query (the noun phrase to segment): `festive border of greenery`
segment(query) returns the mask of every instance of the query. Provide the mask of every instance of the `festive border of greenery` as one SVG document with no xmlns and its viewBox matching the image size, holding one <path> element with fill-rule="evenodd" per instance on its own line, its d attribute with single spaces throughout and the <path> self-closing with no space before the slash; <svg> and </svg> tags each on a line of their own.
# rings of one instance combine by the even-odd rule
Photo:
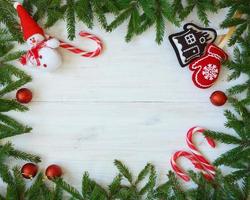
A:
<svg viewBox="0 0 250 200">
<path fill-rule="evenodd" d="M 183 20 L 195 9 L 199 18 L 205 25 L 209 24 L 206 12 L 215 12 L 222 8 L 229 8 L 227 18 L 220 24 L 224 28 L 237 25 L 237 30 L 230 40 L 229 45 L 237 44 L 234 51 L 234 58 L 225 64 L 232 71 L 228 81 L 236 79 L 243 74 L 247 76 L 247 80 L 243 83 L 234 86 L 228 89 L 229 101 L 236 112 L 226 110 L 225 115 L 227 119 L 225 126 L 234 130 L 236 135 L 210 131 L 205 134 L 223 143 L 235 145 L 232 149 L 221 155 L 212 163 L 217 166 L 225 165 L 234 169 L 230 175 L 224 175 L 218 170 L 215 180 L 211 182 L 206 181 L 201 175 L 190 171 L 191 178 L 198 186 L 193 189 L 184 189 L 172 171 L 168 172 L 168 181 L 158 186 L 156 172 L 153 164 L 147 164 L 136 178 L 123 163 L 117 160 L 114 163 L 118 170 L 118 174 L 106 189 L 90 178 L 88 173 L 84 173 L 82 180 L 82 191 L 80 192 L 60 178 L 53 180 L 55 187 L 49 187 L 42 172 L 34 179 L 32 185 L 28 187 L 22 178 L 19 167 L 10 168 L 5 162 L 11 157 L 36 163 L 40 162 L 40 158 L 31 154 L 16 150 L 11 143 L 2 141 L 6 138 L 30 132 L 31 128 L 23 125 L 4 113 L 13 110 L 27 112 L 28 108 L 11 99 L 6 95 L 31 81 L 31 77 L 15 67 L 12 61 L 18 59 L 24 52 L 13 52 L 15 41 L 22 41 L 12 3 L 8 0 L 0 0 L 0 51 L 0 99 L 0 177 L 7 185 L 6 194 L 0 194 L 0 200 L 43 200 L 56 200 L 65 199 L 63 192 L 70 194 L 70 199 L 89 200 L 98 200 L 119 199 L 123 200 L 154 199 L 160 200 L 171 199 L 217 199 L 222 200 L 235 199 L 250 199 L 250 114 L 249 110 L 250 96 L 250 0 L 223 0 L 219 1 L 211 0 L 189 0 L 185 1 L 179 0 L 102 0 L 68 0 L 63 4 L 61 0 L 24 0 L 24 5 L 34 16 L 36 20 L 46 18 L 45 27 L 53 26 L 58 20 L 65 19 L 70 40 L 75 38 L 75 25 L 77 21 L 81 21 L 89 27 L 93 27 L 95 17 L 99 21 L 102 27 L 108 31 L 112 31 L 123 23 L 128 21 L 128 31 L 125 40 L 130 41 L 133 36 L 139 35 L 152 26 L 156 28 L 156 42 L 161 43 L 163 39 L 167 21 L 176 25 Z M 114 20 L 109 24 L 106 19 L 106 14 L 114 14 Z M 236 11 L 243 14 L 242 19 L 234 19 L 233 16 Z"/>
</svg>

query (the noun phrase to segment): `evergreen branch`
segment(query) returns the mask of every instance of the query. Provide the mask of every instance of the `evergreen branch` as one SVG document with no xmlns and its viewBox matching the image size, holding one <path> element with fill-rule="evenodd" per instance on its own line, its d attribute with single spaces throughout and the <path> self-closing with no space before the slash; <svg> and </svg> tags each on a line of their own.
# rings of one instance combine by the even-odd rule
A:
<svg viewBox="0 0 250 200">
<path fill-rule="evenodd" d="M 225 20 L 221 25 L 222 28 L 226 28 L 239 25 L 245 23 L 245 19 L 239 18 L 230 18 L 232 19 Z"/>
<path fill-rule="evenodd" d="M 137 3 L 138 2 L 132 2 L 124 11 L 120 13 L 120 15 L 116 17 L 116 19 L 112 22 L 111 23 L 111 24 L 106 28 L 110 31 L 114 30 L 116 28 L 124 22 L 131 14 L 134 8 L 136 7 Z"/>
<path fill-rule="evenodd" d="M 13 110 L 19 111 L 24 112 L 22 111 L 26 111 L 29 109 L 25 106 L 24 106 L 16 101 L 14 100 L 0 99 L 0 112 L 7 112 Z"/>
<path fill-rule="evenodd" d="M 73 40 L 75 37 L 75 30 L 76 32 L 75 24 L 76 22 L 75 17 L 74 4 L 74 0 L 67 0 L 67 4 L 66 15 L 65 15 L 67 23 L 68 38 L 71 40 Z"/>
<path fill-rule="evenodd" d="M 10 157 L 14 157 L 14 158 L 27 161 L 33 162 L 37 163 L 42 161 L 41 160 L 40 157 L 32 154 L 17 150 L 13 148 L 12 147 L 8 153 Z"/>
<path fill-rule="evenodd" d="M 216 1 L 212 0 L 203 0 L 199 1 L 193 0 L 189 0 L 184 3 L 183 2 L 182 0 L 174 0 L 172 5 L 174 16 L 177 17 L 177 16 L 183 21 L 196 7 L 198 17 L 203 24 L 207 26 L 208 26 L 209 22 L 207 15 L 207 12 L 216 12 L 218 9 L 218 5 L 217 7 Z M 185 7 L 184 5 L 185 3 Z"/>
<path fill-rule="evenodd" d="M 10 185 L 13 185 L 14 183 L 13 178 L 8 167 L 8 166 L 3 163 L 1 163 L 0 166 L 0 176 L 4 182 Z"/>
<path fill-rule="evenodd" d="M 106 189 L 103 189 L 100 185 L 99 186 L 96 182 L 95 185 L 93 189 L 92 193 L 90 197 L 90 199 L 107 200 L 108 195 L 107 194 L 105 190 Z"/>
<path fill-rule="evenodd" d="M 24 195 L 26 199 L 33 200 L 37 200 L 41 195 L 41 188 L 44 183 L 43 176 L 42 172 L 41 174 L 40 172 L 37 176 L 35 181 L 29 189 L 27 190 L 26 191 Z"/>
<path fill-rule="evenodd" d="M 156 16 L 156 39 L 155 39 L 158 44 L 159 44 L 163 41 L 163 37 L 165 32 L 165 25 L 163 17 L 159 11 L 158 14 Z"/>
<path fill-rule="evenodd" d="M 63 198 L 63 191 L 61 187 L 57 186 L 56 187 L 53 193 L 53 197 L 52 200 L 62 200 Z"/>
<path fill-rule="evenodd" d="M 92 28 L 93 26 L 93 22 L 94 18 L 93 9 L 90 1 L 86 0 L 78 0 L 75 5 L 75 8 L 78 19 L 84 23 L 89 27 L 87 28 Z"/>
<path fill-rule="evenodd" d="M 0 163 L 4 161 L 4 159 L 8 153 L 11 149 L 12 147 L 11 143 L 7 143 L 2 146 L 0 146 Z"/>
<path fill-rule="evenodd" d="M 214 162 L 214 164 L 218 166 L 219 165 L 224 165 L 231 166 L 229 165 L 233 162 L 241 162 L 241 160 L 248 160 L 250 156 L 250 149 L 248 148 L 245 149 L 244 147 L 242 150 L 242 146 L 237 146 L 239 147 L 236 147 L 219 156 Z"/>
<path fill-rule="evenodd" d="M 139 11 L 136 9 L 134 9 L 131 14 L 131 15 L 128 26 L 128 31 L 126 37 L 126 41 L 129 42 L 132 38 L 138 31 L 137 30 L 140 25 L 140 20 Z"/>
<path fill-rule="evenodd" d="M 120 174 L 118 175 L 117 175 L 109 186 L 109 191 L 111 195 L 112 196 L 116 195 L 121 188 L 122 175 Z"/>
<path fill-rule="evenodd" d="M 141 189 L 139 193 L 141 195 L 145 195 L 143 194 L 147 193 L 147 199 L 153 199 L 154 195 L 155 195 L 154 192 L 155 192 L 154 189 L 156 185 L 156 172 L 154 166 L 151 166 L 150 170 L 150 174 L 148 183 Z"/>
<path fill-rule="evenodd" d="M 66 8 L 65 6 L 63 7 L 57 7 L 49 8 L 48 12 L 47 13 L 47 20 L 45 24 L 45 28 L 47 28 L 51 27 L 65 15 Z"/>
<path fill-rule="evenodd" d="M 243 183 L 241 184 L 243 184 L 242 189 L 244 196 L 243 198 L 248 199 L 250 198 L 250 176 L 248 175 L 247 177 L 243 179 Z"/>
<path fill-rule="evenodd" d="M 228 88 L 229 95 L 234 95 L 244 92 L 244 91 L 249 89 L 250 85 L 250 82 L 249 81 L 243 84 L 239 84 L 234 86 L 229 89 Z"/>
<path fill-rule="evenodd" d="M 91 195 L 93 184 L 89 177 L 89 174 L 86 172 L 85 172 L 82 179 L 82 194 L 84 199 L 86 199 Z"/>
<path fill-rule="evenodd" d="M 92 1 L 92 6 L 94 11 L 96 15 L 97 20 L 98 20 L 102 27 L 106 30 L 108 29 L 108 26 L 107 21 L 105 15 L 103 11 L 103 6 L 104 8 L 103 2 L 98 0 L 92 0 L 91 3 Z"/>
<path fill-rule="evenodd" d="M 81 200 L 85 200 L 84 199 L 78 191 L 67 183 L 62 179 L 60 178 L 58 178 L 52 181 L 56 184 L 56 185 L 64 190 L 70 194 L 73 198 Z"/>
<path fill-rule="evenodd" d="M 225 133 L 212 131 L 206 130 L 204 133 L 205 136 L 210 137 L 214 139 L 223 143 L 230 144 L 242 144 L 242 141 L 238 138 L 236 137 Z"/>
<path fill-rule="evenodd" d="M 145 179 L 148 174 L 149 174 L 152 167 L 152 165 L 148 163 L 144 168 L 139 174 L 135 183 L 135 185 L 136 185 Z"/>
<path fill-rule="evenodd" d="M 3 145 L 0 145 L 0 160 L 3 160 L 3 156 L 4 156 L 15 157 L 13 158 L 29 161 L 34 162 L 36 163 L 41 161 L 39 157 L 31 154 L 27 153 L 14 149 L 11 143 L 7 143 Z"/>
<path fill-rule="evenodd" d="M 24 198 L 24 194 L 26 189 L 26 185 L 22 176 L 20 172 L 22 170 L 18 167 L 14 167 L 13 170 L 14 179 L 15 187 L 16 192 L 19 199 L 23 199 Z"/>
<path fill-rule="evenodd" d="M 26 53 L 26 51 L 17 51 L 19 52 L 10 53 L 5 56 L 2 60 L 2 62 L 6 63 L 5 62 L 13 61 L 19 59 L 22 55 Z"/>
<path fill-rule="evenodd" d="M 115 160 L 114 163 L 117 168 L 122 175 L 129 181 L 129 183 L 133 185 L 133 180 L 132 175 L 129 170 L 121 161 L 117 160 Z"/>
<path fill-rule="evenodd" d="M 182 188 L 179 183 L 173 172 L 170 171 L 168 175 L 169 179 L 169 180 L 171 183 L 172 188 L 174 193 L 174 196 L 179 200 L 185 200 L 186 198 L 185 199 L 185 194 L 182 190 L 181 188 Z"/>
<path fill-rule="evenodd" d="M 15 120 L 5 115 L 1 114 L 0 115 L 0 121 L 4 123 L 5 124 L 0 124 L 0 139 L 1 139 L 14 136 L 17 135 L 30 132 L 32 129 L 30 127 L 24 126 L 23 125 L 19 123 Z"/>
<path fill-rule="evenodd" d="M 170 198 L 171 182 L 170 183 L 169 181 L 161 185 L 156 188 L 156 192 L 155 196 L 157 200 L 160 199 L 158 200 L 163 199 L 168 199 Z"/>
<path fill-rule="evenodd" d="M 12 91 L 17 89 L 32 80 L 30 76 L 26 75 L 24 72 L 18 69 L 13 66 L 8 64 L 3 64 L 5 65 L 0 68 L 0 83 L 2 83 L 5 87 L 0 90 L 0 96 L 2 96 Z M 11 76 L 15 76 L 20 79 L 16 81 L 13 81 Z"/>
<path fill-rule="evenodd" d="M 242 170 L 238 170 L 231 173 L 224 178 L 228 179 L 230 181 L 237 181 L 244 178 L 245 177 L 249 177 L 250 175 L 250 174 L 249 170 L 244 169 Z"/>
<path fill-rule="evenodd" d="M 160 200 L 171 199 L 212 199 L 226 200 L 231 199 L 249 199 L 250 171 L 249 161 L 250 151 L 250 114 L 247 106 L 250 102 L 250 82 L 248 80 L 229 88 L 229 95 L 247 94 L 239 100 L 229 97 L 229 101 L 239 115 L 239 118 L 230 111 L 224 112 L 227 119 L 225 126 L 234 129 L 238 136 L 212 131 L 206 131 L 207 135 L 227 144 L 234 144 L 238 145 L 215 160 L 216 165 L 227 165 L 237 169 L 225 178 L 218 171 L 215 182 L 209 183 L 202 176 L 190 173 L 192 180 L 197 184 L 197 188 L 185 192 L 172 172 L 170 172 L 168 181 L 155 189 L 156 183 L 156 173 L 154 167 L 149 164 L 140 172 L 134 184 L 132 174 L 124 164 L 116 160 L 115 164 L 120 173 L 109 186 L 110 195 L 99 185 L 88 177 L 88 173 L 84 174 L 82 182 L 82 195 L 73 187 L 61 179 L 54 180 L 56 184 L 56 189 L 49 189 L 40 173 L 30 188 L 26 191 L 24 197 L 25 186 L 18 167 L 10 170 L 3 161 L 10 157 L 36 162 L 40 161 L 39 157 L 14 149 L 10 143 L 0 146 L 0 176 L 7 185 L 7 191 L 5 197 L 0 195 L 0 199 L 9 200 L 23 199 L 34 200 L 58 200 L 63 199 L 63 191 L 70 193 L 73 199 L 95 200 L 118 199 L 123 200 L 156 199 Z M 89 27 L 93 27 L 93 21 L 95 17 L 105 29 L 113 30 L 126 21 L 128 21 L 128 31 L 125 40 L 130 41 L 133 36 L 140 34 L 153 25 L 156 29 L 156 40 L 159 44 L 164 39 L 166 21 L 178 25 L 177 15 L 182 21 L 196 8 L 198 17 L 207 26 L 209 21 L 207 16 L 208 12 L 215 12 L 217 8 L 214 0 L 204 0 L 200 1 L 192 0 L 185 1 L 179 0 L 174 0 L 172 6 L 165 0 L 106 0 L 102 1 L 94 0 L 67 0 L 66 3 L 60 0 L 24 0 L 24 4 L 37 20 L 47 16 L 46 27 L 50 27 L 63 17 L 66 19 L 69 39 L 73 39 L 75 35 L 76 17 Z M 28 76 L 7 62 L 18 59 L 23 52 L 11 52 L 14 46 L 10 43 L 17 40 L 21 42 L 21 36 L 12 2 L 8 0 L 0 0 L 0 48 L 0 83 L 2 87 L 0 91 L 0 97 L 17 89 L 32 79 Z M 249 7 L 249 0 L 220 0 L 220 7 L 230 8 L 226 20 L 222 23 L 222 27 L 237 26 L 237 30 L 230 40 L 229 46 L 239 42 L 240 48 L 235 49 L 233 60 L 227 62 L 227 66 L 232 72 L 230 80 L 237 79 L 242 73 L 250 77 L 249 58 L 250 54 Z M 24 133 L 32 130 L 9 117 L 0 113 L 0 139 Z M 24 111 L 28 109 L 12 100 L 0 99 L 0 112 L 6 112 L 11 110 Z M 108 26 L 106 18 L 106 13 L 113 13 L 115 17 L 114 21 Z M 149 175 L 147 183 L 138 191 L 137 186 Z M 241 19 L 232 19 L 235 12 L 245 14 Z M 130 182 L 129 186 L 121 185 L 124 177 Z M 242 186 L 237 183 L 238 179 L 242 181 Z"/>
</svg>

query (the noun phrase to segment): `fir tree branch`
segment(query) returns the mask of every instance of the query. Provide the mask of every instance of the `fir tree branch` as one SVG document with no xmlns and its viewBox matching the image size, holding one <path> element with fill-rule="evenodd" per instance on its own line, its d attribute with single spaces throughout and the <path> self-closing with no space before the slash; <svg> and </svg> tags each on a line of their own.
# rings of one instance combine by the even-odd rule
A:
<svg viewBox="0 0 250 200">
<path fill-rule="evenodd" d="M 22 71 L 18 69 L 13 66 L 8 64 L 4 64 L 0 69 L 0 83 L 5 86 L 4 88 L 0 90 L 0 96 L 2 96 L 12 91 L 17 89 L 32 80 L 30 76 L 27 75 Z M 12 76 L 15 76 L 20 79 L 16 81 L 14 81 L 12 80 Z"/>
<path fill-rule="evenodd" d="M 129 170 L 121 161 L 117 160 L 115 160 L 114 163 L 117 168 L 122 175 L 129 181 L 129 183 L 133 185 L 133 180 L 132 175 Z"/>
<path fill-rule="evenodd" d="M 16 101 L 14 100 L 0 99 L 0 112 L 7 112 L 13 110 L 19 111 L 24 112 L 22 111 L 27 111 L 28 109 L 27 107 L 22 105 Z"/>
<path fill-rule="evenodd" d="M 242 141 L 240 139 L 236 137 L 225 133 L 212 131 L 206 130 L 204 133 L 206 136 L 214 138 L 214 139 L 223 143 L 230 144 L 242 144 Z"/>
<path fill-rule="evenodd" d="M 122 186 L 121 187 L 122 175 L 120 174 L 118 175 L 117 175 L 109 186 L 109 191 L 111 196 L 114 196 L 118 193 Z"/>
<path fill-rule="evenodd" d="M 15 120 L 5 115 L 1 114 L 0 115 L 0 120 L 3 124 L 0 123 L 0 139 L 1 139 L 14 136 L 17 135 L 27 133 L 31 131 L 32 129 L 30 127 L 24 126 L 23 125 L 19 123 Z"/>
<path fill-rule="evenodd" d="M 67 24 L 68 37 L 71 41 L 72 40 L 75 38 L 75 28 L 76 30 L 75 25 L 76 21 L 75 19 L 74 0 L 67 0 L 67 6 L 65 18 L 66 18 Z"/>
<path fill-rule="evenodd" d="M 84 200 L 84 199 L 78 191 L 67 183 L 62 179 L 60 178 L 58 178 L 52 181 L 57 185 L 57 186 L 61 188 L 67 192 L 75 199 Z"/>
</svg>

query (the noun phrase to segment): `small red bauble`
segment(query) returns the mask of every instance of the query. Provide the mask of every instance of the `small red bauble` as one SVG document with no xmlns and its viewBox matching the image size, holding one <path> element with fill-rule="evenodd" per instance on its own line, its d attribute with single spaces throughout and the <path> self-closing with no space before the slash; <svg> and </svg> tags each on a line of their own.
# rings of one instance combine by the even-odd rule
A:
<svg viewBox="0 0 250 200">
<path fill-rule="evenodd" d="M 47 178 L 51 180 L 55 178 L 63 176 L 62 175 L 62 170 L 60 166 L 53 164 L 54 165 L 50 165 L 46 170 L 45 174 L 47 177 Z"/>
<path fill-rule="evenodd" d="M 227 100 L 227 97 L 224 92 L 220 91 L 216 91 L 212 93 L 210 97 L 210 100 L 213 105 L 217 106 L 221 106 L 225 104 Z"/>
<path fill-rule="evenodd" d="M 38 166 L 32 163 L 28 163 L 24 165 L 23 166 L 21 170 L 22 176 L 27 179 L 31 179 L 35 177 L 38 171 Z"/>
<path fill-rule="evenodd" d="M 29 103 L 32 99 L 32 93 L 29 89 L 25 88 L 21 88 L 23 89 L 19 89 L 16 94 L 16 98 L 18 102 L 23 103 Z"/>
</svg>

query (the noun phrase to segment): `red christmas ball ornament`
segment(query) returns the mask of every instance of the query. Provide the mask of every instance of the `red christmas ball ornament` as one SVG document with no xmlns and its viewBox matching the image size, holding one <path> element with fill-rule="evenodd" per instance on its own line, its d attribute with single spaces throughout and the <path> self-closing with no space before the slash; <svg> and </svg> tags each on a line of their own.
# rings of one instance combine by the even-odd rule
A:
<svg viewBox="0 0 250 200">
<path fill-rule="evenodd" d="M 210 97 L 210 100 L 213 105 L 217 106 L 221 106 L 225 104 L 227 100 L 227 97 L 224 92 L 220 91 L 216 91 L 212 93 Z"/>
<path fill-rule="evenodd" d="M 27 179 L 31 179 L 35 177 L 38 171 L 38 166 L 32 163 L 28 163 L 24 165 L 23 166 L 21 170 L 22 176 Z"/>
<path fill-rule="evenodd" d="M 46 170 L 45 174 L 47 177 L 47 178 L 51 180 L 55 178 L 63 176 L 62 175 L 62 170 L 60 166 L 54 164 L 49 166 L 48 166 Z"/>
<path fill-rule="evenodd" d="M 29 103 L 32 99 L 32 93 L 29 89 L 25 88 L 21 88 L 23 89 L 19 89 L 16 94 L 16 98 L 18 102 L 23 103 Z"/>
</svg>

